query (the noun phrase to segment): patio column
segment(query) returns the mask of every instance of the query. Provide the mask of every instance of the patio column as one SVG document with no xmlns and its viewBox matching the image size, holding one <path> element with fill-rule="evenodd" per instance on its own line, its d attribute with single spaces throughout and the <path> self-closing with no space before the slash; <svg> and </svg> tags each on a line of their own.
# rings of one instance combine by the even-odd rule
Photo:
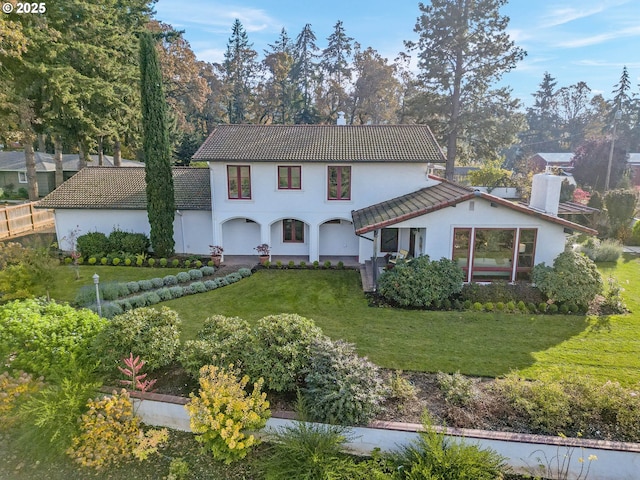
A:
<svg viewBox="0 0 640 480">
<path fill-rule="evenodd" d="M 319 261 L 319 225 L 316 223 L 308 223 L 308 246 L 309 262 Z"/>
</svg>

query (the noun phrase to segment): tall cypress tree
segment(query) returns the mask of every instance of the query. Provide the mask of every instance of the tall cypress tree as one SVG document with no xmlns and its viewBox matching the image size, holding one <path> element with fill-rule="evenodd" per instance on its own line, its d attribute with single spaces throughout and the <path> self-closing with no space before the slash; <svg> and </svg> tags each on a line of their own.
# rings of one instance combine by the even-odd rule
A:
<svg viewBox="0 0 640 480">
<path fill-rule="evenodd" d="M 174 251 L 173 223 L 175 214 L 174 190 L 170 160 L 171 149 L 167 121 L 167 107 L 162 85 L 162 78 L 157 53 L 155 49 L 155 40 L 150 32 L 143 32 L 140 37 L 140 55 L 142 106 L 143 130 L 143 148 L 145 161 L 147 205 L 148 218 L 151 228 L 150 236 L 151 244 L 156 254 L 163 257 L 170 256 Z"/>
</svg>

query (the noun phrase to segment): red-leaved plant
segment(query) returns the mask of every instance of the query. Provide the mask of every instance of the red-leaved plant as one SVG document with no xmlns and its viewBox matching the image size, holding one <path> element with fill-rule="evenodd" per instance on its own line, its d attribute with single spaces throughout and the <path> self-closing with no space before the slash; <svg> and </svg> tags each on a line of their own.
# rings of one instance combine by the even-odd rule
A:
<svg viewBox="0 0 640 480">
<path fill-rule="evenodd" d="M 128 378 L 125 380 L 120 380 L 121 383 L 134 391 L 147 392 L 151 389 L 156 382 L 156 378 L 151 380 L 146 379 L 147 373 L 139 374 L 146 362 L 138 356 L 134 358 L 132 353 L 130 353 L 130 357 L 122 359 L 125 366 L 125 368 L 118 366 L 118 369 Z"/>
</svg>

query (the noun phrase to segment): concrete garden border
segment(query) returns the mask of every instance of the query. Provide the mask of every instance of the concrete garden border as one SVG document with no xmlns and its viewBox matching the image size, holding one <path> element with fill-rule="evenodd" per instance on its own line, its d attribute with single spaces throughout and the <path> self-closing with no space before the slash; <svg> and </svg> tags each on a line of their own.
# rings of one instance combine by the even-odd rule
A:
<svg viewBox="0 0 640 480">
<path fill-rule="evenodd" d="M 581 471 L 583 476 L 589 463 L 589 457 L 595 455 L 598 459 L 591 462 L 588 478 L 600 480 L 637 480 L 640 475 L 640 443 L 632 443 L 559 437 L 478 430 L 436 427 L 445 433 L 448 438 L 476 444 L 483 448 L 491 448 L 504 457 L 515 472 L 526 474 L 541 474 L 536 469 L 539 464 L 550 465 L 552 471 L 546 470 L 545 474 L 553 474 L 557 465 L 568 467 L 568 478 L 577 478 Z M 353 453 L 367 455 L 375 448 L 385 451 L 393 451 L 416 440 L 422 428 L 420 424 L 392 422 L 374 422 L 367 427 L 352 427 L 353 439 L 347 446 Z M 158 394 L 133 392 L 132 396 L 139 416 L 148 425 L 166 427 L 183 431 L 190 431 L 189 416 L 184 406 L 189 398 Z M 291 424 L 296 421 L 294 412 L 273 411 L 264 431 L 268 432 Z"/>
</svg>

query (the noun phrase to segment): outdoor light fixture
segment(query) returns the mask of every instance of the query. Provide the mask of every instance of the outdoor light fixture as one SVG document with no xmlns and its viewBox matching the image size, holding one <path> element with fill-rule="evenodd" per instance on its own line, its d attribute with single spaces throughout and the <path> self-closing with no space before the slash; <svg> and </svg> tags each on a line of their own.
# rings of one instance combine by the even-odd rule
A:
<svg viewBox="0 0 640 480">
<path fill-rule="evenodd" d="M 99 289 L 99 275 L 96 273 L 94 273 L 93 277 L 92 277 L 95 285 L 96 293 L 96 297 L 98 314 L 101 318 L 102 314 L 101 309 L 101 305 Z"/>
</svg>

